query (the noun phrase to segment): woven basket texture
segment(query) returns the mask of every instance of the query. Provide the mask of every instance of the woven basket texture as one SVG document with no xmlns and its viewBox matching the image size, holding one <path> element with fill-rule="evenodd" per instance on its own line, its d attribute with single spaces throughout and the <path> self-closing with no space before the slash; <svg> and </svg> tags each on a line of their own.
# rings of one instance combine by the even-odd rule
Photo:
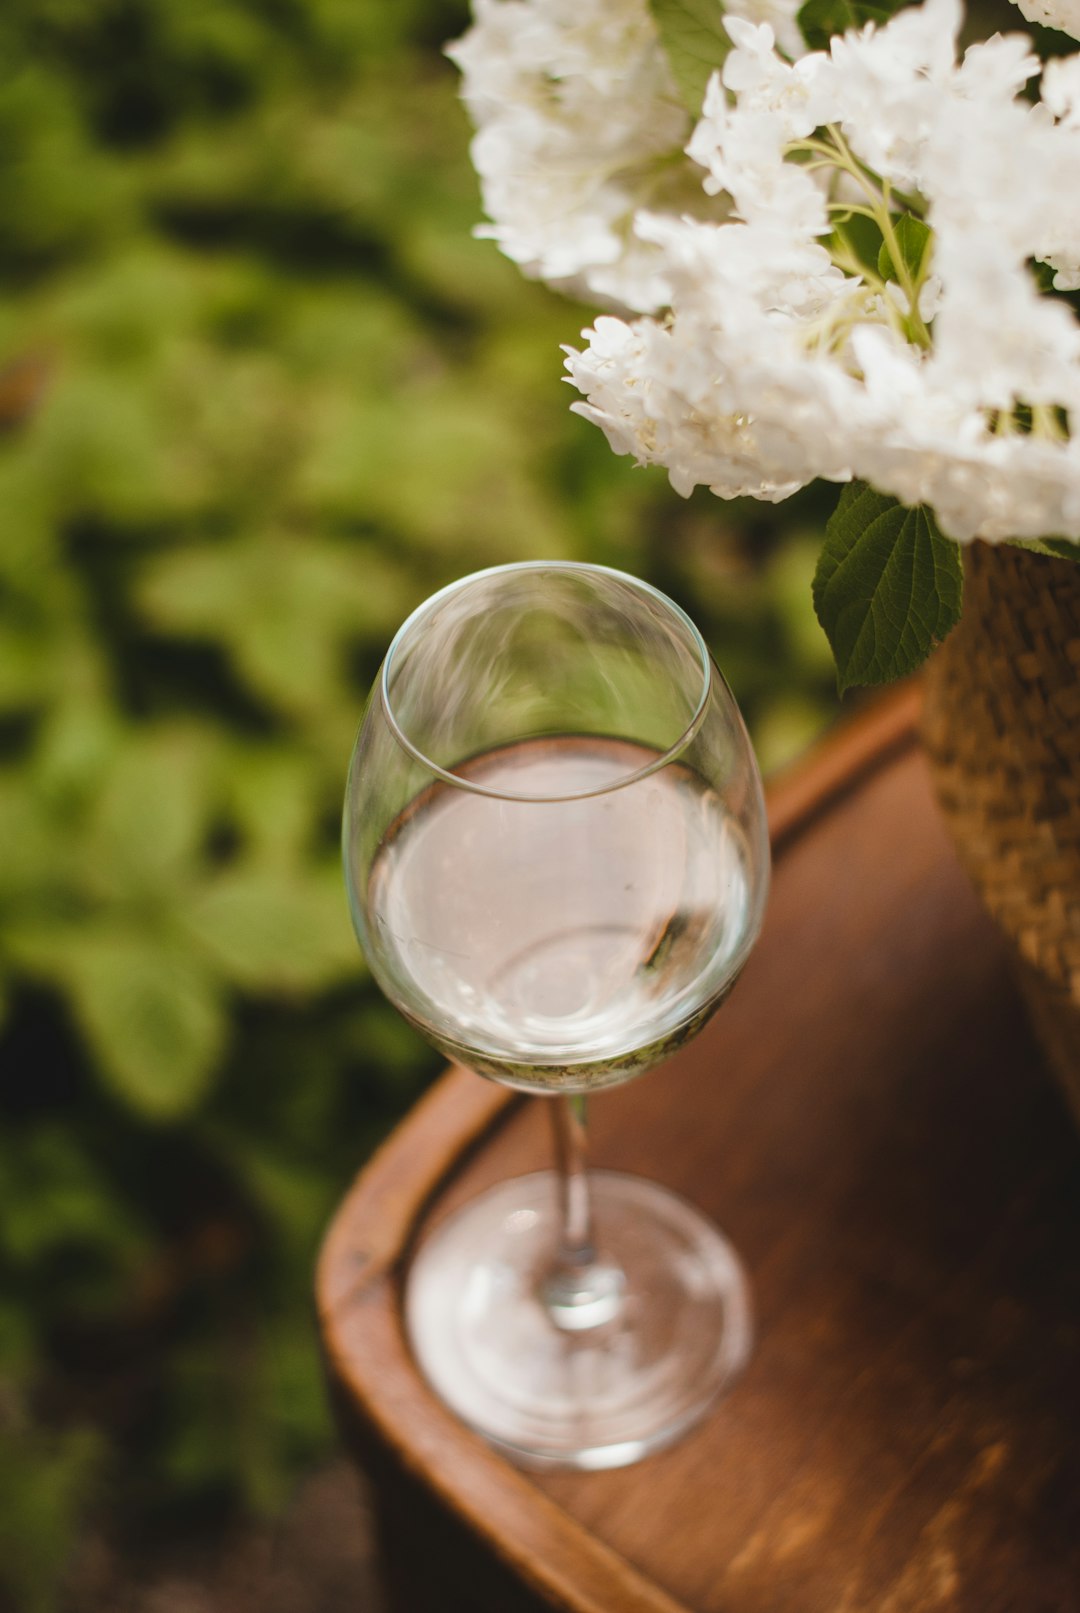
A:
<svg viewBox="0 0 1080 1613">
<path fill-rule="evenodd" d="M 959 855 L 986 907 L 1011 942 L 1037 1035 L 1065 1087 L 1080 1124 L 1080 566 L 1011 547 L 975 543 L 965 555 L 965 600 L 962 621 L 933 656 L 927 668 L 922 730 L 939 801 Z"/>
</svg>

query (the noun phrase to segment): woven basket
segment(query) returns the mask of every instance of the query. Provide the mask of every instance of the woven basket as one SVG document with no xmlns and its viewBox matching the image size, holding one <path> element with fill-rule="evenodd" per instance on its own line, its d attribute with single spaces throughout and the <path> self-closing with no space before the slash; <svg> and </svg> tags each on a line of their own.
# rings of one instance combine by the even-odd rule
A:
<svg viewBox="0 0 1080 1613">
<path fill-rule="evenodd" d="M 965 555 L 965 605 L 962 621 L 928 663 L 922 729 L 939 801 L 960 857 L 987 909 L 1012 943 L 1020 983 L 1041 1043 L 1063 1084 L 1080 1125 L 1080 566 L 1007 546 L 976 544 Z"/>
</svg>

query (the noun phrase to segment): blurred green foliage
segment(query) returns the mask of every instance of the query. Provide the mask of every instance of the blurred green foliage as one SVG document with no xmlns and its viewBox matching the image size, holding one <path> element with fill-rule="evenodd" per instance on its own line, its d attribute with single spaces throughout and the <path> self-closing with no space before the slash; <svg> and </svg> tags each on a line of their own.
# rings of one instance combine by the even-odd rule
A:
<svg viewBox="0 0 1080 1613">
<path fill-rule="evenodd" d="M 699 618 L 748 714 L 766 763 L 792 753 L 831 710 L 831 659 L 808 608 L 822 513 L 813 493 L 781 512 L 674 499 L 660 477 L 633 471 L 567 409 L 558 352 L 588 317 L 531 285 L 469 232 L 480 211 L 453 74 L 438 47 L 466 25 L 463 7 L 437 0 L 6 0 L 0 20 L 0 1105 L 0 1579 L 20 1609 L 48 1609 L 72 1538 L 88 1517 L 123 1542 L 185 1515 L 272 1509 L 330 1439 L 308 1306 L 317 1237 L 350 1174 L 436 1066 L 365 980 L 340 891 L 336 830 L 344 770 L 366 689 L 395 625 L 431 589 L 477 566 L 537 555 L 588 557 L 651 576 Z"/>
</svg>

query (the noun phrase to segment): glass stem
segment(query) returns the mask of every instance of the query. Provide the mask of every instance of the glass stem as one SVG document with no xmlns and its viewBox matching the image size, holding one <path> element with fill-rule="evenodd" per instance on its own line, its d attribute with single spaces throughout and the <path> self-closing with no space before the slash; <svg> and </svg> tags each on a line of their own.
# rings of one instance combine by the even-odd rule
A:
<svg viewBox="0 0 1080 1613">
<path fill-rule="evenodd" d="M 587 1096 L 583 1094 L 557 1095 L 551 1107 L 559 1204 L 559 1236 L 558 1263 L 564 1267 L 585 1268 L 593 1264 L 595 1257 L 592 1229 L 591 1203 L 586 1162 L 587 1136 Z"/>
<path fill-rule="evenodd" d="M 541 1286 L 541 1297 L 553 1323 L 562 1330 L 581 1331 L 609 1322 L 620 1310 L 624 1285 L 623 1272 L 614 1264 L 599 1259 L 595 1248 L 586 1158 L 587 1099 L 584 1094 L 557 1095 L 548 1102 L 553 1128 L 558 1204 L 558 1241 L 554 1261 Z"/>
</svg>

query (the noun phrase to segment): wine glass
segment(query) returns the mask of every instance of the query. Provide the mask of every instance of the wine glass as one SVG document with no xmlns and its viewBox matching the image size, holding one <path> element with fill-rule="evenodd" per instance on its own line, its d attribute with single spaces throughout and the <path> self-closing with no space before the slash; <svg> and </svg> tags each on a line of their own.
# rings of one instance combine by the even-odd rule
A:
<svg viewBox="0 0 1080 1613">
<path fill-rule="evenodd" d="M 526 1466 L 618 1467 L 668 1443 L 693 1424 L 746 1361 L 752 1337 L 746 1282 L 730 1243 L 694 1207 L 654 1183 L 619 1173 L 584 1170 L 585 1096 L 649 1070 L 695 1033 L 731 990 L 761 927 L 770 860 L 760 776 L 737 705 L 690 619 L 647 583 L 601 566 L 544 561 L 491 568 L 447 586 L 414 611 L 392 641 L 354 746 L 343 824 L 345 873 L 354 925 L 376 981 L 402 1014 L 439 1049 L 483 1076 L 548 1098 L 554 1124 L 557 1169 L 499 1185 L 441 1224 L 421 1247 L 407 1275 L 405 1313 L 413 1351 L 430 1384 L 466 1422 Z"/>
</svg>

